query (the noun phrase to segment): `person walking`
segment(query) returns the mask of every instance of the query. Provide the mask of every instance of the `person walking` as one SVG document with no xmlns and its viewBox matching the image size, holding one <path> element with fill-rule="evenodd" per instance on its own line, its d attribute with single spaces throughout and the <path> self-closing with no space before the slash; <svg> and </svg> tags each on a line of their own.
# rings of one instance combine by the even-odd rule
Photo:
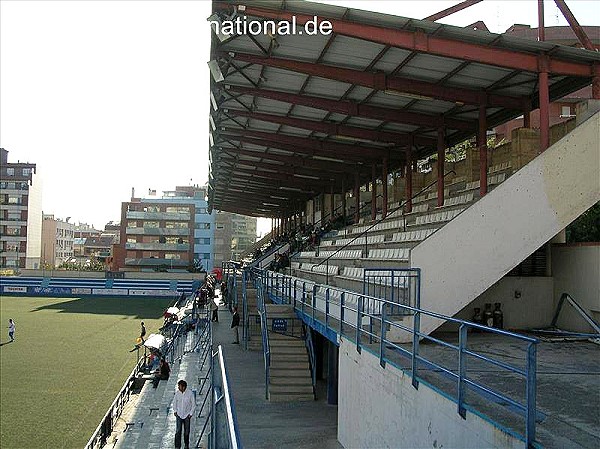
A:
<svg viewBox="0 0 600 449">
<path fill-rule="evenodd" d="M 233 330 L 234 339 L 233 344 L 239 344 L 239 332 L 238 330 L 240 319 L 237 306 L 233 307 L 233 311 L 231 327 Z"/>
<path fill-rule="evenodd" d="M 15 325 L 14 321 L 11 319 L 9 319 L 8 333 L 9 339 L 10 337 L 10 342 L 14 342 Z"/>
<path fill-rule="evenodd" d="M 215 298 L 213 298 L 210 303 L 210 309 L 212 313 L 211 320 L 211 321 L 216 322 L 218 322 L 218 306 L 216 303 Z"/>
<path fill-rule="evenodd" d="M 173 406 L 174 414 L 176 418 L 175 448 L 181 448 L 181 442 L 182 426 L 183 428 L 185 449 L 189 449 L 189 442 L 191 419 L 195 409 L 195 399 L 193 393 L 187 389 L 187 382 L 184 380 L 179 380 L 177 384 L 177 390 L 174 397 Z"/>
<path fill-rule="evenodd" d="M 144 338 L 146 334 L 146 330 L 143 320 L 141 323 L 140 338 L 142 343 L 144 343 Z"/>
</svg>

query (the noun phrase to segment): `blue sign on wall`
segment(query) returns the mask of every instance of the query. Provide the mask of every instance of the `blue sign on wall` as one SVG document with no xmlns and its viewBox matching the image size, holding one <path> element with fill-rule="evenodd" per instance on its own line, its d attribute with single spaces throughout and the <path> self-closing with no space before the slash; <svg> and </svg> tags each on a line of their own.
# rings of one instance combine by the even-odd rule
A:
<svg viewBox="0 0 600 449">
<path fill-rule="evenodd" d="M 287 319 L 281 318 L 274 318 L 272 321 L 272 331 L 277 332 L 286 332 L 287 330 Z"/>
</svg>

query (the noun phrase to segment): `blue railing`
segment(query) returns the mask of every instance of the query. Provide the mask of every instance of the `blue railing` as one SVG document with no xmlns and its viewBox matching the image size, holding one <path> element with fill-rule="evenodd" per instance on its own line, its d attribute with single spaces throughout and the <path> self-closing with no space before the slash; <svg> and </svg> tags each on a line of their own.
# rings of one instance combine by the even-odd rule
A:
<svg viewBox="0 0 600 449">
<path fill-rule="evenodd" d="M 262 275 L 256 276 L 255 280 L 257 291 L 257 307 L 261 323 L 261 331 L 265 373 L 265 399 L 269 399 L 270 368 L 270 347 L 267 323 L 266 309 L 265 304 L 265 280 L 264 275 L 267 272 L 263 272 Z"/>
<path fill-rule="evenodd" d="M 382 367 L 389 363 L 411 374 L 413 387 L 418 388 L 419 382 L 425 382 L 442 391 L 457 404 L 457 412 L 464 418 L 467 409 L 474 409 L 475 405 L 466 401 L 466 391 L 473 392 L 486 410 L 498 405 L 510 413 L 524 417 L 524 436 L 518 432 L 514 433 L 531 447 L 535 441 L 536 419 L 536 351 L 538 339 L 484 326 L 420 309 L 420 274 L 418 269 L 408 270 L 404 283 L 415 287 L 409 289 L 410 296 L 402 303 L 355 292 L 351 292 L 278 273 L 264 271 L 261 275 L 265 283 L 265 292 L 274 302 L 292 304 L 305 323 L 314 328 L 336 344 L 340 335 L 354 342 L 358 352 L 364 349 L 378 356 Z M 510 357 L 510 363 L 502 360 L 500 356 L 491 358 L 468 347 L 468 331 L 493 334 L 524 346 L 522 360 Z M 524 390 L 520 398 L 512 398 L 516 393 L 503 393 L 500 382 L 492 388 L 467 375 L 469 371 L 481 370 L 482 366 L 487 369 L 499 369 L 522 380 L 513 382 L 513 387 L 523 382 Z M 456 328 L 458 344 L 455 336 L 447 341 L 420 332 L 420 318 L 422 314 L 452 325 Z M 452 362 L 437 361 L 431 346 L 422 347 L 421 339 L 433 343 L 435 348 L 452 351 Z M 391 314 L 396 309 L 402 309 L 401 314 Z M 484 414 L 490 411 L 481 411 L 481 406 L 477 405 L 478 410 Z M 494 418 L 501 419 L 499 414 L 494 413 Z M 494 376 L 501 381 L 502 376 Z"/>
</svg>

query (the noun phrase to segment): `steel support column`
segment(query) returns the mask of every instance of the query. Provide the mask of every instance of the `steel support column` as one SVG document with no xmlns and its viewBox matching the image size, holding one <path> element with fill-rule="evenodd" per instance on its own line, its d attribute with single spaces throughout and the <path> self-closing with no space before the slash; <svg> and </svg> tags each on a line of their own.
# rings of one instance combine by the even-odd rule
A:
<svg viewBox="0 0 600 449">
<path fill-rule="evenodd" d="M 383 161 L 382 176 L 382 193 L 383 197 L 382 210 L 382 216 L 384 219 L 387 215 L 388 203 L 388 159 L 384 157 Z"/>
<path fill-rule="evenodd" d="M 358 224 L 359 218 L 360 220 L 360 181 L 359 174 L 357 171 L 355 174 L 355 184 L 354 188 L 355 204 L 355 224 Z"/>
<path fill-rule="evenodd" d="M 598 63 L 594 65 L 594 76 L 592 82 L 592 98 L 598 100 L 600 99 L 600 63 L 599 65 Z"/>
<path fill-rule="evenodd" d="M 529 107 L 528 109 L 524 110 L 523 113 L 523 127 L 526 128 L 531 128 L 531 111 Z"/>
<path fill-rule="evenodd" d="M 545 41 L 545 37 L 544 16 L 544 0 L 538 0 L 538 41 Z"/>
<path fill-rule="evenodd" d="M 316 198 L 318 197 L 313 197 L 312 202 L 312 225 L 314 226 L 316 222 Z"/>
<path fill-rule="evenodd" d="M 333 184 L 330 189 L 330 212 L 329 216 L 330 218 L 330 222 L 333 223 L 334 216 L 335 200 L 335 196 L 334 198 L 335 192 L 334 194 L 334 189 Z"/>
<path fill-rule="evenodd" d="M 486 108 L 483 102 L 479 107 L 479 125 L 477 137 L 477 144 L 479 148 L 480 176 L 480 197 L 484 196 L 487 192 L 487 186 L 488 182 L 487 177 L 487 133 Z"/>
<path fill-rule="evenodd" d="M 406 204 L 405 209 L 407 213 L 412 212 L 412 194 L 413 196 L 412 187 L 412 167 L 413 163 L 412 158 L 412 148 L 413 144 L 411 140 L 406 151 L 406 172 L 405 176 Z"/>
<path fill-rule="evenodd" d="M 347 220 L 346 221 L 347 216 L 347 212 L 346 207 L 347 207 L 346 200 L 346 183 L 345 179 L 342 179 L 342 213 L 344 226 L 346 224 Z"/>
<path fill-rule="evenodd" d="M 549 100 L 549 75 L 547 69 L 547 58 L 541 56 L 540 61 L 539 86 L 539 105 L 540 127 L 540 153 L 546 150 L 549 146 Z"/>
<path fill-rule="evenodd" d="M 437 145 L 437 195 L 438 193 L 437 202 L 437 206 L 439 207 L 443 206 L 444 202 L 444 174 L 445 152 L 445 129 L 441 127 L 438 128 L 437 137 L 438 138 Z"/>
<path fill-rule="evenodd" d="M 371 183 L 371 220 L 374 221 L 376 220 L 377 210 L 377 187 L 376 180 L 377 182 L 376 175 L 377 175 L 376 170 L 376 164 L 372 164 Z"/>
</svg>

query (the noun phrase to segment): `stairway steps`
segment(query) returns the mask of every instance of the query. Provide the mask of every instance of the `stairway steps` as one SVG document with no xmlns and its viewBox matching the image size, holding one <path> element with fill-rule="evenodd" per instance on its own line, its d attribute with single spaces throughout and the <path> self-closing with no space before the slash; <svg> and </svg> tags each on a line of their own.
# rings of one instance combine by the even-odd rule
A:
<svg viewBox="0 0 600 449">
<path fill-rule="evenodd" d="M 272 370 L 284 369 L 288 370 L 297 369 L 304 369 L 309 370 L 309 365 L 308 360 L 302 359 L 288 361 L 271 359 L 271 363 L 270 366 Z"/>
<path fill-rule="evenodd" d="M 303 385 L 312 387 L 312 378 L 307 376 L 301 377 L 278 377 L 271 375 L 270 378 L 270 385 L 287 386 Z"/>
<path fill-rule="evenodd" d="M 278 378 L 282 377 L 289 378 L 294 378 L 298 377 L 300 378 L 309 377 L 310 379 L 310 374 L 307 366 L 300 368 L 292 368 L 288 369 L 279 367 L 280 368 L 270 368 L 270 378 Z"/>
<path fill-rule="evenodd" d="M 313 389 L 312 385 L 269 385 L 269 393 L 278 394 L 313 394 Z"/>
<path fill-rule="evenodd" d="M 275 353 L 271 352 L 271 362 L 293 362 L 305 360 L 307 356 L 306 352 L 302 353 L 303 354 L 297 353 Z"/>
</svg>

